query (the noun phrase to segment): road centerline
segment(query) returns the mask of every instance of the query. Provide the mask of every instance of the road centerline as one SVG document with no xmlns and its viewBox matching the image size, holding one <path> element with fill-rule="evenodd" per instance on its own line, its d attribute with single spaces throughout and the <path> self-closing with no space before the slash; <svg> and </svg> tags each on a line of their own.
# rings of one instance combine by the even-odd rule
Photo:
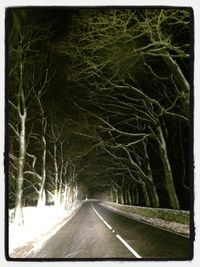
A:
<svg viewBox="0 0 200 267">
<path fill-rule="evenodd" d="M 98 216 L 109 229 L 112 230 L 112 234 L 113 232 L 117 239 L 120 240 L 123 245 L 137 258 L 143 258 L 126 242 L 120 235 L 116 234 L 115 235 L 115 231 L 104 219 L 96 210 L 93 205 L 92 203 L 91 205 L 92 207 L 97 216 Z"/>
<path fill-rule="evenodd" d="M 128 244 L 120 235 L 116 234 L 115 236 L 122 242 L 133 255 L 137 258 L 143 258 Z"/>
<path fill-rule="evenodd" d="M 93 209 L 97 215 L 109 229 L 112 230 L 112 228 L 103 218 L 96 210 L 93 206 L 92 203 L 91 205 Z"/>
</svg>

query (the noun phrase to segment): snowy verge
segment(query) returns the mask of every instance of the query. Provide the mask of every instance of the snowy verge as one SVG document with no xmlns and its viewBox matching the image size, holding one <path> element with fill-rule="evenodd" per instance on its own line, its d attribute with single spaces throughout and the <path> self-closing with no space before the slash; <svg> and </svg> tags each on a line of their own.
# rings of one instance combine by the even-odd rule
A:
<svg viewBox="0 0 200 267">
<path fill-rule="evenodd" d="M 75 215 L 80 208 L 82 203 L 68 211 L 64 210 L 60 208 L 56 208 L 53 206 L 46 206 L 41 209 L 34 207 L 27 207 L 23 208 L 24 221 L 24 225 L 19 227 L 15 225 L 11 222 L 9 222 L 9 256 L 12 258 L 23 258 L 27 256 L 27 254 L 33 251 L 39 250 L 46 241 L 52 236 L 67 222 Z M 12 209 L 9 213 L 13 213 Z"/>
<path fill-rule="evenodd" d="M 190 236 L 190 228 L 189 224 L 178 223 L 178 222 L 173 221 L 169 221 L 154 217 L 147 217 L 130 211 L 130 207 L 132 206 L 129 206 L 129 211 L 128 209 L 126 210 L 127 205 L 123 205 L 114 203 L 107 202 L 103 202 L 99 204 L 110 210 L 128 217 L 151 225 L 158 228 L 172 232 L 178 234 L 188 237 Z"/>
</svg>

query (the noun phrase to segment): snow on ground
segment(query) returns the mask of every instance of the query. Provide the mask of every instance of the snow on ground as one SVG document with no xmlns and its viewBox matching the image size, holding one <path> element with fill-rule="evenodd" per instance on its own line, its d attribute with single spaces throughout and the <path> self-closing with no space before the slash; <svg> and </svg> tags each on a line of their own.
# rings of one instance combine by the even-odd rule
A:
<svg viewBox="0 0 200 267">
<path fill-rule="evenodd" d="M 24 220 L 24 225 L 20 227 L 17 226 L 12 223 L 12 215 L 15 210 L 9 210 L 9 254 L 11 258 L 23 258 L 27 256 L 31 251 L 35 251 L 41 248 L 46 241 L 52 236 L 68 221 L 74 216 L 81 206 L 81 204 L 68 211 L 64 210 L 61 208 L 56 208 L 53 206 L 47 206 L 41 209 L 34 207 L 27 207 L 23 208 Z M 190 226 L 174 222 L 170 222 L 166 221 L 156 218 L 150 218 L 146 217 L 130 212 L 125 212 L 113 207 L 106 205 L 108 204 L 101 203 L 101 205 L 113 211 L 126 216 L 134 219 L 140 221 L 150 224 L 156 227 L 171 231 L 177 233 L 187 236 L 189 236 L 189 227 Z"/>
<path fill-rule="evenodd" d="M 14 210 L 10 210 L 9 213 L 10 222 L 9 223 L 9 253 L 10 257 L 17 258 L 17 257 L 22 258 L 26 256 L 29 252 L 33 250 L 37 250 L 42 247 L 42 245 L 62 227 L 66 222 L 72 218 L 74 214 L 78 211 L 81 205 L 79 205 L 68 211 L 64 210 L 61 208 L 56 208 L 53 206 L 46 206 L 43 208 L 39 209 L 35 207 L 27 207 L 23 208 L 24 221 L 24 225 L 19 227 L 13 224 L 11 219 L 13 214 Z"/>
<path fill-rule="evenodd" d="M 132 212 L 122 211 L 114 207 L 109 206 L 108 204 L 102 203 L 100 205 L 104 206 L 104 207 L 113 211 L 131 218 L 136 220 L 141 221 L 145 223 L 151 224 L 152 226 L 166 230 L 189 237 L 190 233 L 190 227 L 191 226 L 180 223 L 168 221 L 162 220 L 164 219 L 155 218 L 151 218 L 143 216 L 140 215 Z"/>
</svg>

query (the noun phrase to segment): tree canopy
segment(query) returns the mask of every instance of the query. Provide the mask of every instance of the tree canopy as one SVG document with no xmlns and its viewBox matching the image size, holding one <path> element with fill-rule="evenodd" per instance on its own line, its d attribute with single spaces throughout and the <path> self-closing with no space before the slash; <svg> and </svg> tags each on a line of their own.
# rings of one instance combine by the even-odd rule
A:
<svg viewBox="0 0 200 267">
<path fill-rule="evenodd" d="M 189 149 L 189 135 L 191 112 L 189 103 L 192 96 L 191 79 L 191 53 L 192 11 L 187 8 L 100 8 L 51 9 L 43 8 L 12 8 L 7 10 L 8 67 L 7 71 L 8 83 L 8 103 L 9 183 L 9 205 L 19 208 L 23 205 L 52 203 L 69 207 L 77 200 L 87 197 L 97 197 L 125 204 L 189 209 L 189 164 L 190 160 Z"/>
</svg>

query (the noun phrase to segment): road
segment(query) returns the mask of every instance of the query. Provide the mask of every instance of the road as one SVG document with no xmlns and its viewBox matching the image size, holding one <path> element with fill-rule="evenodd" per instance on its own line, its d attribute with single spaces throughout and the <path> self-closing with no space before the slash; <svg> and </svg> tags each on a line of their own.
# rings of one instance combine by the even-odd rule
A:
<svg viewBox="0 0 200 267">
<path fill-rule="evenodd" d="M 62 259 L 66 258 L 93 259 L 138 259 L 142 258 L 149 259 L 189 259 L 189 239 L 185 237 L 171 233 L 137 221 L 111 211 L 100 205 L 100 203 L 95 201 L 89 201 L 84 203 L 80 209 L 73 218 L 69 221 L 53 236 L 47 241 L 39 251 L 29 254 L 27 258 L 58 258 Z"/>
</svg>

